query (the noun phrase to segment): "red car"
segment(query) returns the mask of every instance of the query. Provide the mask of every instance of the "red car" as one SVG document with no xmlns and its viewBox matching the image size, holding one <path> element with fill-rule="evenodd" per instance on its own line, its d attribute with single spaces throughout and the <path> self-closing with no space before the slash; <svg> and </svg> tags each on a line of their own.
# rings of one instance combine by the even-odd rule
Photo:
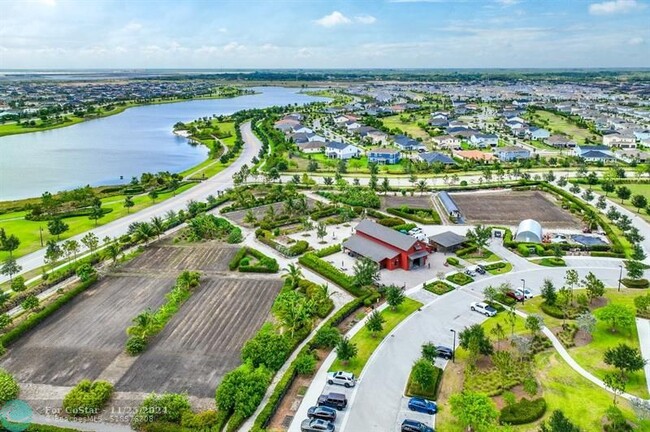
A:
<svg viewBox="0 0 650 432">
<path fill-rule="evenodd" d="M 522 294 L 514 292 L 515 291 L 508 291 L 506 294 L 506 296 L 514 299 L 518 302 L 522 302 L 524 301 L 524 297 Z"/>
</svg>

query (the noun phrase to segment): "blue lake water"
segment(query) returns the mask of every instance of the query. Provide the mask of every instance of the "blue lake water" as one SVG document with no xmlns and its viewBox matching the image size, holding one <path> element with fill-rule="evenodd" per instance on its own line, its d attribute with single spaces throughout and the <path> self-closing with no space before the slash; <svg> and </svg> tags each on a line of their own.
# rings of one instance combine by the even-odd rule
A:
<svg viewBox="0 0 650 432">
<path fill-rule="evenodd" d="M 203 146 L 191 146 L 187 140 L 172 133 L 173 125 L 179 121 L 190 121 L 203 116 L 230 114 L 243 109 L 262 108 L 275 105 L 304 104 L 325 99 L 298 93 L 299 89 L 276 87 L 257 87 L 257 94 L 228 99 L 199 100 L 131 108 L 117 115 L 89 121 L 63 128 L 0 138 L 0 201 L 40 196 L 45 191 L 56 192 L 86 185 L 102 185 L 124 183 L 144 172 L 182 171 L 205 160 L 208 150 Z"/>
</svg>

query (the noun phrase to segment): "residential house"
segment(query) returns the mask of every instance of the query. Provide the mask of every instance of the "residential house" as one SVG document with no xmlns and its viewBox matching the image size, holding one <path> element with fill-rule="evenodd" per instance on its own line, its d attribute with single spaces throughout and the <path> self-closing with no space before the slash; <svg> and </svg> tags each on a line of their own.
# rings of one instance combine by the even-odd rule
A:
<svg viewBox="0 0 650 432">
<path fill-rule="evenodd" d="M 305 142 L 296 144 L 299 150 L 304 153 L 319 153 L 323 152 L 326 145 L 325 141 L 309 141 Z"/>
<path fill-rule="evenodd" d="M 375 129 L 371 130 L 373 131 L 368 132 L 367 137 L 369 139 L 374 143 L 379 144 L 387 144 L 389 140 L 389 138 L 388 134 L 382 131 Z"/>
<path fill-rule="evenodd" d="M 399 150 L 392 148 L 376 148 L 368 151 L 367 153 L 369 162 L 374 162 L 384 164 L 395 164 L 399 162 L 401 155 Z"/>
<path fill-rule="evenodd" d="M 650 152 L 643 151 L 636 149 L 624 149 L 619 151 L 614 154 L 618 159 L 622 160 L 627 163 L 634 163 L 632 162 L 641 163 L 645 163 L 650 161 Z"/>
<path fill-rule="evenodd" d="M 360 148 L 350 144 L 333 141 L 329 142 L 325 145 L 325 153 L 328 158 L 342 159 L 345 160 L 360 157 L 362 152 Z"/>
<path fill-rule="evenodd" d="M 610 147 L 605 146 L 591 145 L 576 145 L 574 149 L 575 155 L 589 162 L 604 162 L 611 161 L 615 159 L 612 152 Z"/>
<path fill-rule="evenodd" d="M 295 124 L 291 129 L 292 132 L 295 133 L 312 133 L 313 131 L 312 129 L 304 125 L 300 124 Z"/>
<path fill-rule="evenodd" d="M 429 251 L 426 243 L 367 219 L 361 221 L 355 228 L 355 233 L 342 244 L 343 250 L 350 255 L 368 258 L 377 263 L 380 269 L 394 270 L 399 268 L 406 270 L 425 266 Z"/>
<path fill-rule="evenodd" d="M 345 123 L 345 126 L 348 131 L 353 131 L 363 126 L 362 124 L 356 121 L 352 121 L 352 120 Z"/>
<path fill-rule="evenodd" d="M 498 145 L 498 136 L 493 134 L 484 134 L 478 133 L 470 136 L 470 142 L 476 146 L 480 148 L 484 148 L 495 147 Z"/>
<path fill-rule="evenodd" d="M 286 133 L 292 131 L 294 126 L 298 125 L 301 123 L 297 120 L 291 119 L 283 119 L 274 123 L 274 128 Z"/>
<path fill-rule="evenodd" d="M 393 137 L 394 145 L 401 150 L 406 151 L 413 151 L 426 150 L 426 147 L 420 142 L 407 136 L 403 135 L 397 135 Z"/>
<path fill-rule="evenodd" d="M 650 139 L 650 131 L 649 129 L 645 129 L 645 130 L 638 131 L 634 131 L 633 133 L 635 137 L 638 141 L 642 141 Z"/>
<path fill-rule="evenodd" d="M 428 121 L 428 122 L 430 126 L 438 128 L 445 128 L 449 126 L 449 121 L 445 118 L 433 118 Z"/>
<path fill-rule="evenodd" d="M 620 132 L 616 132 L 610 133 L 603 135 L 602 140 L 603 144 L 608 147 L 631 148 L 636 148 L 637 146 L 636 139 L 635 135 L 629 132 Z"/>
<path fill-rule="evenodd" d="M 335 124 L 340 125 L 346 123 L 350 121 L 357 121 L 358 117 L 348 114 L 343 114 L 341 115 L 335 116 L 333 120 Z"/>
<path fill-rule="evenodd" d="M 445 165 L 455 165 L 456 163 L 452 158 L 445 154 L 437 152 L 425 152 L 419 154 L 418 157 L 420 160 L 429 164 L 438 163 Z"/>
<path fill-rule="evenodd" d="M 450 135 L 442 135 L 440 136 L 433 137 L 432 141 L 440 148 L 451 149 L 461 149 L 461 139 Z"/>
<path fill-rule="evenodd" d="M 460 158 L 480 161 L 484 161 L 489 162 L 494 160 L 495 156 L 491 153 L 475 150 L 462 150 L 454 152 L 454 156 L 455 155 Z"/>
<path fill-rule="evenodd" d="M 531 154 L 529 150 L 521 147 L 515 146 L 507 146 L 505 147 L 496 148 L 495 152 L 496 156 L 502 161 L 507 162 L 516 160 L 521 159 L 529 159 Z"/>
<path fill-rule="evenodd" d="M 542 140 L 546 139 L 550 137 L 550 132 L 547 130 L 542 128 L 534 127 L 530 127 L 527 132 L 527 134 L 531 140 Z"/>
<path fill-rule="evenodd" d="M 572 148 L 576 146 L 576 142 L 565 136 L 555 134 L 546 139 L 545 142 L 547 145 L 558 148 Z"/>
</svg>

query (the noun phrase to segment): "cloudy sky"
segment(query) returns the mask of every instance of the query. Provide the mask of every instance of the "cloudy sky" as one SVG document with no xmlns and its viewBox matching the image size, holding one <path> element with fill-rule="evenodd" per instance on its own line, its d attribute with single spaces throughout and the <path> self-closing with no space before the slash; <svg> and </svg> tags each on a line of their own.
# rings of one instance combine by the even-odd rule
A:
<svg viewBox="0 0 650 432">
<path fill-rule="evenodd" d="M 380 68 L 565 67 L 650 67 L 650 0 L 252 0 L 180 0 L 166 1 L 140 0 L 0 0 L 0 69 L 40 68 Z"/>
</svg>

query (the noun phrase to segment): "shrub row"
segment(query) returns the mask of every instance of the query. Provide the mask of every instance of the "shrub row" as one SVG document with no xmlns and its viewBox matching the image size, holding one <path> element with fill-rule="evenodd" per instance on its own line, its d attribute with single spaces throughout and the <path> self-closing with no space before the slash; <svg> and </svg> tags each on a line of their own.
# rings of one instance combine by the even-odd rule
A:
<svg viewBox="0 0 650 432">
<path fill-rule="evenodd" d="M 258 229 L 256 232 L 256 236 L 259 241 L 271 247 L 287 257 L 293 257 L 298 256 L 306 252 L 309 248 L 309 242 L 302 240 L 300 240 L 290 246 L 285 246 L 277 242 L 272 238 L 272 234 L 268 231 L 263 229 Z"/>
<path fill-rule="evenodd" d="M 431 391 L 423 391 L 421 387 L 415 383 L 414 383 L 411 374 L 409 377 L 407 384 L 406 396 L 413 397 L 422 397 L 435 400 L 437 397 L 440 385 L 442 380 L 443 374 L 443 370 L 438 367 L 434 367 L 434 381 L 431 387 Z"/>
<path fill-rule="evenodd" d="M 401 207 L 399 208 L 387 208 L 386 211 L 391 214 L 407 219 L 424 224 L 441 224 L 441 220 L 440 216 L 436 211 L 432 209 L 428 209 L 408 208 Z M 425 213 L 428 217 L 421 216 Z"/>
<path fill-rule="evenodd" d="M 37 215 L 30 213 L 24 216 L 26 220 L 35 221 L 47 221 L 56 218 L 62 219 L 76 217 L 85 216 L 89 216 L 93 210 L 90 206 L 85 208 L 77 209 L 69 211 L 53 214 L 43 214 Z M 113 209 L 106 207 L 102 207 L 103 216 L 113 211 Z"/>
<path fill-rule="evenodd" d="M 381 225 L 388 227 L 394 227 L 402 225 L 406 224 L 404 223 L 406 222 L 402 219 L 397 217 L 383 217 L 385 218 L 377 219 L 379 220 L 377 222 Z"/>
<path fill-rule="evenodd" d="M 322 258 L 336 253 L 341 251 L 341 245 L 339 244 L 335 244 L 318 250 L 313 253 L 317 256 L 317 257 Z"/>
<path fill-rule="evenodd" d="M 564 319 L 564 314 L 562 310 L 558 306 L 554 305 L 550 305 L 543 301 L 540 305 L 540 309 L 546 314 L 552 317 L 560 319 Z M 575 309 L 568 309 L 566 319 L 574 319 L 579 315 L 579 311 Z"/>
<path fill-rule="evenodd" d="M 463 273 L 456 273 L 446 277 L 448 278 L 445 278 L 450 281 L 459 285 L 465 285 L 470 283 L 474 281 L 475 280 L 471 277 Z"/>
<path fill-rule="evenodd" d="M 508 265 L 504 262 L 496 262 L 498 263 L 494 263 L 488 264 L 483 266 L 486 271 L 495 270 L 503 268 L 504 268 Z"/>
<path fill-rule="evenodd" d="M 0 346 L 5 347 L 9 345 L 16 340 L 26 332 L 30 330 L 51 315 L 76 296 L 84 291 L 93 284 L 97 280 L 97 276 L 93 276 L 88 280 L 79 284 L 65 293 L 38 312 L 32 314 L 9 331 L 0 337 Z"/>
<path fill-rule="evenodd" d="M 650 286 L 650 282 L 646 279 L 638 279 L 638 280 L 627 278 L 623 278 L 620 282 L 628 288 L 639 289 L 645 289 L 649 287 Z"/>
<path fill-rule="evenodd" d="M 438 295 L 442 295 L 446 293 L 454 290 L 455 288 L 449 284 L 443 281 L 436 281 L 430 284 L 425 283 L 423 287 L 426 290 Z"/>
<path fill-rule="evenodd" d="M 235 255 L 229 264 L 229 269 L 233 272 L 236 268 L 241 272 L 266 273 L 273 273 L 278 272 L 279 266 L 276 260 L 255 249 L 248 247 L 242 247 Z M 243 259 L 248 256 L 255 257 L 258 261 L 257 265 L 252 265 L 243 264 Z"/>
<path fill-rule="evenodd" d="M 543 417 L 546 411 L 547 404 L 544 398 L 539 398 L 531 401 L 523 397 L 519 402 L 505 407 L 501 411 L 499 421 L 502 424 L 517 425 L 531 423 Z"/>
<path fill-rule="evenodd" d="M 76 417 L 86 417 L 98 415 L 101 410 L 111 397 L 113 390 L 113 385 L 105 381 L 92 381 L 85 379 L 82 380 L 74 387 L 70 391 L 65 397 L 63 401 L 63 407 L 66 414 Z"/>
<path fill-rule="evenodd" d="M 453 257 L 448 257 L 446 260 L 447 263 L 453 266 L 455 266 L 459 265 L 459 261 L 457 258 Z"/>
<path fill-rule="evenodd" d="M 354 282 L 352 277 L 342 272 L 329 263 L 321 259 L 313 253 L 307 253 L 299 258 L 299 263 L 312 270 L 341 287 L 357 298 L 367 293 L 367 291 L 354 285 Z"/>
<path fill-rule="evenodd" d="M 456 250 L 456 254 L 458 257 L 462 257 L 473 253 L 477 251 L 478 247 L 475 245 L 470 245 L 464 248 Z"/>
</svg>

